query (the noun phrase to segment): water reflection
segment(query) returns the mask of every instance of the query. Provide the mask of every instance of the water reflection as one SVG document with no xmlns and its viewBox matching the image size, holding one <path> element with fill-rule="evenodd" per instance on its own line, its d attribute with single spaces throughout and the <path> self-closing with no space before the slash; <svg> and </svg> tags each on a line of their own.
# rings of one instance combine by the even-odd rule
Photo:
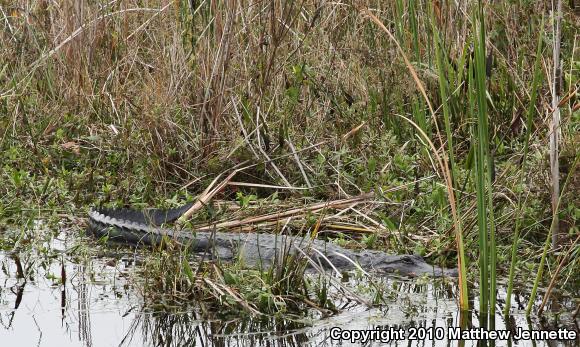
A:
<svg viewBox="0 0 580 347">
<path fill-rule="evenodd" d="M 218 346 L 302 346 L 307 345 L 311 339 L 306 324 L 285 320 L 250 318 L 230 320 L 200 320 L 195 312 L 177 314 L 162 312 L 147 313 L 142 312 L 136 316 L 128 333 L 123 339 L 119 346 L 128 346 L 135 342 L 136 337 L 152 346 L 203 346 L 207 345 Z"/>
<path fill-rule="evenodd" d="M 210 313 L 194 305 L 185 312 L 152 311 L 144 308 L 137 289 L 126 280 L 128 271 L 134 264 L 133 255 L 118 257 L 114 262 L 109 259 L 89 259 L 79 260 L 66 254 L 70 244 L 64 236 L 47 246 L 42 254 L 32 250 L 15 253 L 0 253 L 0 339 L 2 345 L 37 346 L 279 346 L 329 346 L 337 344 L 331 332 L 331 328 L 370 330 L 396 328 L 408 333 L 414 328 L 444 329 L 444 339 L 437 341 L 389 341 L 394 346 L 542 346 L 576 346 L 576 341 L 561 342 L 529 341 L 464 341 L 448 340 L 447 329 L 451 327 L 474 328 L 486 326 L 490 329 L 509 330 L 514 337 L 519 329 L 554 329 L 560 327 L 579 330 L 577 319 L 570 318 L 578 303 L 568 298 L 560 298 L 546 309 L 555 312 L 563 311 L 570 313 L 529 321 L 523 316 L 527 295 L 526 291 L 513 293 L 514 316 L 481 317 L 476 311 L 459 314 L 454 283 L 413 281 L 391 278 L 381 280 L 379 284 L 385 290 L 383 307 L 370 309 L 363 306 L 345 302 L 349 308 L 336 315 L 322 319 L 315 317 L 288 319 L 261 317 L 241 317 L 221 312 Z M 500 293 L 497 312 L 501 312 L 505 293 Z M 477 298 L 471 297 L 471 307 L 478 307 Z M 365 344 L 369 346 L 383 345 L 379 340 Z M 356 279 L 350 279 L 352 286 L 359 284 Z M 352 345 L 347 340 L 342 345 Z"/>
</svg>

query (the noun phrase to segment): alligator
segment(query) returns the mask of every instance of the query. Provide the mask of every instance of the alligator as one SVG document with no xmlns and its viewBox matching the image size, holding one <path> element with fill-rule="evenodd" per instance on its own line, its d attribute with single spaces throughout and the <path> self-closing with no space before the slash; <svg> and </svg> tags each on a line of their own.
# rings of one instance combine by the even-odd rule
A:
<svg viewBox="0 0 580 347">
<path fill-rule="evenodd" d="M 165 228 L 165 224 L 173 222 L 193 205 L 187 204 L 178 208 L 165 210 L 159 209 L 132 210 L 128 209 L 94 209 L 89 212 L 88 232 L 99 238 L 106 237 L 108 241 L 126 243 L 134 245 L 147 245 L 158 246 L 170 239 L 187 248 L 189 252 L 215 260 L 226 261 L 240 260 L 249 267 L 266 269 L 281 258 L 282 253 L 308 258 L 308 268 L 315 268 L 340 271 L 358 269 L 379 274 L 395 274 L 412 277 L 426 275 L 438 277 L 444 276 L 457 277 L 457 270 L 430 265 L 420 255 L 393 255 L 375 250 L 351 250 L 326 241 L 307 236 L 296 236 L 281 234 L 247 233 L 181 230 Z"/>
</svg>

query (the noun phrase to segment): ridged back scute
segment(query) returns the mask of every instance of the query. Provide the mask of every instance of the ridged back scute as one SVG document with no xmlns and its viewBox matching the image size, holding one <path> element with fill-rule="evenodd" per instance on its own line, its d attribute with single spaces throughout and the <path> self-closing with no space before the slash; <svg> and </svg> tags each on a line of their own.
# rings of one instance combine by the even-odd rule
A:
<svg viewBox="0 0 580 347">
<path fill-rule="evenodd" d="M 96 209 L 96 211 L 106 216 L 122 221 L 128 221 L 139 224 L 157 226 L 167 223 L 173 222 L 177 219 L 193 206 L 193 202 L 177 208 L 171 209 L 157 209 L 153 208 L 142 210 L 142 211 L 130 209 Z"/>
</svg>

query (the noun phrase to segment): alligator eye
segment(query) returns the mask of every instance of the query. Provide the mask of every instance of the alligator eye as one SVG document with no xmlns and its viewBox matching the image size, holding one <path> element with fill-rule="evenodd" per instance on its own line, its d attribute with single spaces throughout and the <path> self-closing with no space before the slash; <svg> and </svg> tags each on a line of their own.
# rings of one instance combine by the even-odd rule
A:
<svg viewBox="0 0 580 347">
<path fill-rule="evenodd" d="M 402 259 L 402 261 L 406 264 L 414 264 L 413 259 L 412 261 L 411 257 L 407 256 L 404 256 Z"/>
</svg>

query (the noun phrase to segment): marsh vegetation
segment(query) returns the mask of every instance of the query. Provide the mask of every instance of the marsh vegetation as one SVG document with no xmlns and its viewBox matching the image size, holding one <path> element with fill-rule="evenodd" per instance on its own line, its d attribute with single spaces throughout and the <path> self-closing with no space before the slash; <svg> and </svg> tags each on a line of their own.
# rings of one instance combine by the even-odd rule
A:
<svg viewBox="0 0 580 347">
<path fill-rule="evenodd" d="M 140 324 L 158 339 L 164 323 L 178 328 L 174 336 L 186 338 L 190 331 L 179 331 L 192 320 L 224 322 L 242 316 L 247 320 L 226 332 L 276 329 L 279 322 L 302 324 L 372 308 L 378 312 L 398 305 L 392 281 L 434 292 L 444 285 L 456 310 L 484 312 L 480 325 L 492 324 L 496 314 L 542 318 L 578 329 L 579 287 L 579 200 L 580 52 L 578 11 L 571 1 L 553 9 L 550 1 L 395 1 L 381 2 L 271 1 L 267 2 L 158 0 L 58 1 L 0 0 L 0 245 L 2 261 L 0 304 L 4 305 L 27 282 L 36 283 L 38 273 L 58 288 L 72 278 L 52 268 L 56 263 L 85 267 L 86 285 L 100 284 L 98 277 L 129 257 L 132 264 L 122 271 L 123 287 L 135 310 L 163 315 L 161 320 L 148 315 Z M 431 264 L 459 268 L 460 278 L 435 284 L 426 279 L 384 279 L 360 272 L 340 274 L 306 271 L 305 258 L 289 257 L 269 268 L 249 269 L 240 263 L 201 262 L 172 242 L 155 249 L 135 250 L 82 236 L 90 207 L 170 207 L 201 199 L 201 203 L 184 224 L 192 228 L 210 225 L 219 230 L 314 235 L 348 248 L 423 255 Z M 53 245 L 61 239 L 72 240 L 63 250 Z M 402 310 L 422 310 L 411 304 Z M 194 316 L 172 314 L 195 311 Z"/>
</svg>

